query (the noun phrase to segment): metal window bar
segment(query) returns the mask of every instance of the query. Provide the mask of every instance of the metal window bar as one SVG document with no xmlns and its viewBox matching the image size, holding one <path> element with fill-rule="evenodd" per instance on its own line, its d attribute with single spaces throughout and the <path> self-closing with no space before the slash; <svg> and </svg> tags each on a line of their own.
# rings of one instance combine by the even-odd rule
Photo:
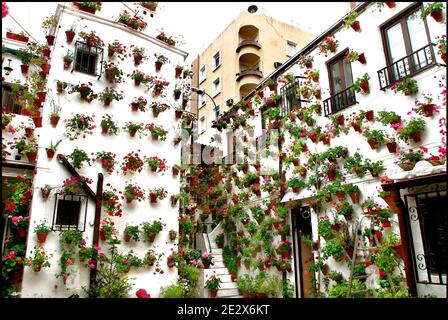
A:
<svg viewBox="0 0 448 320">
<path fill-rule="evenodd" d="M 86 42 L 76 41 L 75 46 L 75 59 L 71 73 L 74 71 L 78 71 L 96 76 L 98 76 L 98 81 L 101 77 L 103 72 L 104 50 L 102 47 L 88 47 Z M 94 64 L 94 71 L 90 70 L 91 68 L 91 63 Z M 98 68 L 100 73 L 97 73 Z M 92 62 L 91 59 L 95 59 Z M 79 61 L 78 58 L 78 53 L 79 55 Z M 99 69 L 98 67 L 99 62 Z"/>
<path fill-rule="evenodd" d="M 71 195 L 66 195 L 68 194 L 58 192 L 55 196 L 55 202 L 52 223 L 52 231 L 74 230 L 78 230 L 84 232 L 85 230 L 87 214 L 88 202 L 88 196 L 83 194 Z M 84 220 L 82 217 L 81 212 L 79 212 L 77 224 L 76 225 L 72 224 L 68 225 L 59 224 L 57 223 L 59 210 L 58 208 L 60 200 L 66 200 L 76 202 L 80 202 L 79 210 L 82 211 L 82 207 L 84 204 Z M 79 222 L 83 220 L 82 224 Z"/>
<path fill-rule="evenodd" d="M 390 87 L 403 78 L 412 76 L 436 64 L 434 49 L 435 44 L 431 43 L 413 52 L 409 55 L 402 58 L 390 65 L 377 71 L 381 90 L 384 90 Z"/>
<path fill-rule="evenodd" d="M 351 90 L 351 86 L 323 101 L 324 113 L 325 117 L 336 113 L 353 105 L 358 102 L 356 100 L 356 96 L 355 92 Z"/>
<path fill-rule="evenodd" d="M 414 246 L 414 238 L 412 232 L 409 233 L 411 252 L 411 256 L 414 266 L 416 283 L 436 285 L 447 285 L 446 279 L 443 283 L 443 276 L 447 277 L 446 269 L 445 271 L 438 265 L 433 265 L 433 256 L 429 249 L 429 245 L 424 230 L 423 212 L 425 211 L 425 205 L 422 201 L 433 197 L 429 197 L 430 194 L 435 195 L 435 198 L 446 197 L 446 190 L 438 190 L 409 194 L 404 196 L 405 206 L 409 215 L 407 219 L 407 226 L 410 231 L 413 223 L 418 223 L 422 242 L 423 253 L 419 253 Z M 426 271 L 426 280 L 421 278 L 422 274 L 418 271 Z M 444 247 L 444 239 L 439 239 L 439 247 Z M 438 282 L 432 280 L 434 277 L 438 278 Z M 415 207 L 410 205 L 415 201 Z M 446 214 L 446 213 L 439 211 L 439 214 Z M 431 212 L 432 216 L 436 212 Z"/>
<path fill-rule="evenodd" d="M 301 102 L 310 102 L 307 100 L 301 100 L 297 95 L 297 90 L 300 86 L 300 79 L 307 79 L 302 76 L 297 76 L 294 82 L 288 83 L 280 88 L 280 94 L 282 97 L 282 101 L 281 110 L 283 116 L 290 112 L 292 109 L 301 108 Z"/>
</svg>

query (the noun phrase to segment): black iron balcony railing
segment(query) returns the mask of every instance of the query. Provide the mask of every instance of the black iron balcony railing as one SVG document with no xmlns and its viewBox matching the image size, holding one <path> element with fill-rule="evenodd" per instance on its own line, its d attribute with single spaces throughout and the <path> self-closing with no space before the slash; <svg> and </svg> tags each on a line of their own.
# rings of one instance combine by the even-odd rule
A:
<svg viewBox="0 0 448 320">
<path fill-rule="evenodd" d="M 104 59 L 103 54 L 105 50 L 101 47 L 89 47 L 86 42 L 76 41 L 75 46 L 75 50 L 73 68 L 70 72 L 77 71 L 89 74 L 96 76 L 100 79 L 103 69 L 102 63 Z"/>
<path fill-rule="evenodd" d="M 338 93 L 323 101 L 324 113 L 325 116 L 331 115 L 336 113 L 357 103 L 356 98 L 355 92 L 351 90 L 351 87 L 350 87 Z"/>
<path fill-rule="evenodd" d="M 238 45 L 236 49 L 236 52 L 239 53 L 239 52 L 243 47 L 247 46 L 251 46 L 255 47 L 259 49 L 261 49 L 261 46 L 259 42 L 255 40 L 242 40 Z"/>
<path fill-rule="evenodd" d="M 381 90 L 385 90 L 397 82 L 406 77 L 412 76 L 422 71 L 427 69 L 436 64 L 436 61 L 434 51 L 434 44 L 429 44 L 424 47 L 418 50 L 386 67 L 378 71 L 377 70 Z"/>
<path fill-rule="evenodd" d="M 296 109 L 301 108 L 301 102 L 308 102 L 308 100 L 301 100 L 297 94 L 297 90 L 300 86 L 300 79 L 304 79 L 306 77 L 298 76 L 294 81 L 286 84 L 280 88 L 280 94 L 282 97 L 282 115 L 289 113 L 292 109 Z"/>
</svg>

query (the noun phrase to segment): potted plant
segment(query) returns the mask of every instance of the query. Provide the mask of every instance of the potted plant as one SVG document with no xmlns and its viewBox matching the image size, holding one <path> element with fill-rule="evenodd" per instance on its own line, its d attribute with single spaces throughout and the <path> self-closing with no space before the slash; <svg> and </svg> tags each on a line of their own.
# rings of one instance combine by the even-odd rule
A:
<svg viewBox="0 0 448 320">
<path fill-rule="evenodd" d="M 343 215 L 347 220 L 351 220 L 353 212 L 354 211 L 353 208 L 347 200 L 341 200 L 343 201 L 339 201 L 335 206 L 335 207 L 337 214 Z"/>
<path fill-rule="evenodd" d="M 158 117 L 159 113 L 163 112 L 169 109 L 170 107 L 168 104 L 156 102 L 153 102 L 150 106 L 151 110 L 152 108 L 153 115 L 156 119 Z"/>
<path fill-rule="evenodd" d="M 144 192 L 137 184 L 127 183 L 124 190 L 124 195 L 127 202 L 127 203 L 131 203 L 134 200 L 141 201 L 145 199 Z"/>
<path fill-rule="evenodd" d="M 299 193 L 302 188 L 306 187 L 306 185 L 305 181 L 301 178 L 295 177 L 297 178 L 293 178 L 287 181 L 286 185 L 289 187 L 291 187 L 294 193 Z"/>
<path fill-rule="evenodd" d="M 383 161 L 378 161 L 374 162 L 369 159 L 367 159 L 365 165 L 368 169 L 373 177 L 378 177 L 379 173 L 380 173 L 384 170 Z"/>
<path fill-rule="evenodd" d="M 143 61 L 144 60 L 148 58 L 147 54 L 146 53 L 146 49 L 142 47 L 140 47 L 134 46 L 132 50 L 132 56 L 133 54 L 134 62 L 135 66 L 136 66 L 140 65 Z"/>
<path fill-rule="evenodd" d="M 52 189 L 50 185 L 46 184 L 46 185 L 40 188 L 42 196 L 42 197 L 44 200 L 48 199 L 48 198 L 50 195 Z"/>
<path fill-rule="evenodd" d="M 102 133 L 112 135 L 117 135 L 119 130 L 115 122 L 110 115 L 107 114 L 103 116 L 100 125 L 102 129 Z"/>
<path fill-rule="evenodd" d="M 56 80 L 57 92 L 59 93 L 63 93 L 64 90 L 68 87 L 68 83 L 64 81 L 58 80 Z"/>
<path fill-rule="evenodd" d="M 345 191 L 350 197 L 353 203 L 359 203 L 360 197 L 360 190 L 358 186 L 353 184 L 349 184 L 345 185 Z"/>
<path fill-rule="evenodd" d="M 161 159 L 156 156 L 154 156 L 147 158 L 145 156 L 145 161 L 148 165 L 152 172 L 162 172 L 167 170 L 168 168 L 166 165 L 166 161 L 165 159 Z"/>
<path fill-rule="evenodd" d="M 51 107 L 50 118 L 50 122 L 53 127 L 56 127 L 60 118 L 60 115 L 61 107 L 52 100 L 51 101 Z"/>
<path fill-rule="evenodd" d="M 361 90 L 363 94 L 367 94 L 370 92 L 369 89 L 369 85 L 368 81 L 370 78 L 370 77 L 367 72 L 361 78 L 357 78 L 357 79 L 350 89 L 351 91 L 356 92 L 361 92 Z"/>
<path fill-rule="evenodd" d="M 423 159 L 423 154 L 421 150 L 415 151 L 413 149 L 409 149 L 407 152 L 401 151 L 400 154 L 399 162 L 398 164 L 403 170 L 408 171 L 412 170 L 417 162 Z"/>
<path fill-rule="evenodd" d="M 126 155 L 123 159 L 123 161 L 121 167 L 122 170 L 124 175 L 128 173 L 134 174 L 138 172 L 141 172 L 144 164 L 143 160 L 140 158 L 138 152 L 132 151 Z"/>
<path fill-rule="evenodd" d="M 183 70 L 183 66 L 179 64 L 177 64 L 175 68 L 175 76 L 176 78 L 180 78 L 182 74 Z"/>
<path fill-rule="evenodd" d="M 218 248 L 223 248 L 224 242 L 224 233 L 222 233 L 218 234 L 215 238 L 215 243 L 217 244 Z"/>
<path fill-rule="evenodd" d="M 141 123 L 127 122 L 123 128 L 123 130 L 128 131 L 131 137 L 134 137 L 137 132 L 138 132 L 140 136 L 143 133 L 144 127 L 143 123 Z"/>
<path fill-rule="evenodd" d="M 284 258 L 291 259 L 292 245 L 292 243 L 288 241 L 285 240 L 280 242 L 277 248 L 277 252 L 281 254 L 283 257 Z"/>
<path fill-rule="evenodd" d="M 51 228 L 44 222 L 40 224 L 35 226 L 34 232 L 36 233 L 38 240 L 36 240 L 40 243 L 44 243 L 46 240 L 48 234 L 51 230 Z"/>
<path fill-rule="evenodd" d="M 142 19 L 144 18 L 140 16 L 136 13 L 134 13 L 132 17 L 129 12 L 125 10 L 121 13 L 120 14 L 117 22 L 125 25 L 133 29 L 138 31 L 142 31 L 146 29 L 147 25 L 147 23 Z"/>
<path fill-rule="evenodd" d="M 443 15 L 442 10 L 445 8 L 442 2 L 432 2 L 434 3 L 429 3 L 425 5 L 424 9 L 422 12 L 422 18 L 426 18 L 429 14 L 435 21 L 439 22 L 443 22 Z"/>
<path fill-rule="evenodd" d="M 23 74 L 27 74 L 29 70 L 29 65 L 31 61 L 32 56 L 32 52 L 28 51 L 30 50 L 19 49 L 16 54 L 19 59 L 20 59 L 21 63 L 21 71 Z"/>
<path fill-rule="evenodd" d="M 210 295 L 212 298 L 216 298 L 217 296 L 218 289 L 220 288 L 221 280 L 220 278 L 213 274 L 213 275 L 210 276 L 208 280 L 206 280 L 205 287 L 206 288 L 210 290 Z"/>
<path fill-rule="evenodd" d="M 169 59 L 165 55 L 158 53 L 154 54 L 154 55 L 156 58 L 155 64 L 155 68 L 156 72 L 159 72 L 163 64 L 169 63 Z"/>
<path fill-rule="evenodd" d="M 345 256 L 345 252 L 344 249 L 338 241 L 337 239 L 331 239 L 327 241 L 322 249 L 322 253 L 324 258 L 326 259 L 332 256 L 335 260 L 339 262 L 343 260 Z"/>
<path fill-rule="evenodd" d="M 50 146 L 49 146 L 46 148 L 47 156 L 50 160 L 51 159 L 54 157 L 57 147 L 62 141 L 63 140 L 59 140 L 55 143 L 57 144 L 53 144 L 53 141 L 50 142 Z"/>
<path fill-rule="evenodd" d="M 65 179 L 63 183 L 61 193 L 68 195 L 77 195 L 82 193 L 84 187 L 93 182 L 93 180 L 82 176 L 77 177 L 73 176 L 72 177 Z"/>
<path fill-rule="evenodd" d="M 204 269 L 209 269 L 211 264 L 213 264 L 212 259 L 213 261 L 213 256 L 211 252 L 204 252 L 201 256 L 201 260 L 204 266 Z"/>
<path fill-rule="evenodd" d="M 61 244 L 65 244 L 69 245 L 73 244 L 74 246 L 78 246 L 82 244 L 83 239 L 82 232 L 79 230 L 75 230 L 71 229 L 73 230 L 64 230 L 60 233 L 60 237 L 59 239 Z"/>
<path fill-rule="evenodd" d="M 109 58 L 113 58 L 115 54 L 116 53 L 118 57 L 122 60 L 123 60 L 126 54 L 126 51 L 127 47 L 125 46 L 117 40 L 112 41 L 114 42 L 108 44 L 108 56 Z"/>
<path fill-rule="evenodd" d="M 156 220 L 152 222 L 144 222 L 142 225 L 142 231 L 145 236 L 147 241 L 151 243 L 154 242 L 156 236 L 162 231 L 165 224 L 158 220 Z"/>
<path fill-rule="evenodd" d="M 134 70 L 132 74 L 130 76 L 133 81 L 134 79 L 134 83 L 137 87 L 138 86 L 143 82 L 143 84 L 147 84 L 150 78 L 142 72 L 138 70 Z"/>
<path fill-rule="evenodd" d="M 109 106 L 112 101 L 114 100 L 118 101 L 123 100 L 124 96 L 122 91 L 118 92 L 113 88 L 111 87 L 106 87 L 102 92 L 98 94 L 99 100 L 103 102 L 104 104 L 104 106 Z"/>
<path fill-rule="evenodd" d="M 158 39 L 164 42 L 170 46 L 175 46 L 176 44 L 176 40 L 171 36 L 165 35 L 167 34 L 163 31 L 159 31 L 161 32 L 155 37 Z"/>
<path fill-rule="evenodd" d="M 41 247 L 37 245 L 34 248 L 34 257 L 25 259 L 26 265 L 32 267 L 35 272 L 40 272 L 42 267 L 50 267 L 51 265 L 49 261 L 49 258 L 53 255 L 47 255 L 44 248 Z M 33 251 L 31 251 L 32 255 Z"/>
<path fill-rule="evenodd" d="M 306 68 L 311 69 L 313 66 L 313 62 L 314 60 L 312 56 L 309 56 L 301 55 L 298 61 L 299 65 L 303 68 Z"/>
<path fill-rule="evenodd" d="M 162 78 L 153 78 L 151 81 L 152 93 L 154 97 L 163 96 L 164 96 L 164 92 L 166 88 L 170 83 Z"/>
<path fill-rule="evenodd" d="M 76 33 L 76 26 L 74 22 L 70 27 L 70 28 L 65 31 L 66 36 L 66 40 L 70 45 L 74 39 L 74 37 Z"/>
<path fill-rule="evenodd" d="M 128 242 L 132 239 L 134 241 L 139 241 L 140 239 L 140 235 L 139 237 L 140 231 L 139 226 L 133 226 L 127 225 L 124 230 L 124 239 L 127 243 Z"/>
<path fill-rule="evenodd" d="M 328 52 L 332 52 L 332 53 L 336 52 L 336 50 L 339 44 L 339 41 L 334 38 L 336 37 L 332 34 L 328 34 L 319 46 L 320 53 L 321 52 L 323 52 L 326 56 Z"/>
<path fill-rule="evenodd" d="M 444 62 L 446 65 L 446 35 L 444 35 L 436 37 L 437 42 L 438 54 L 442 55 L 441 56 L 441 58 Z"/>
<path fill-rule="evenodd" d="M 87 12 L 93 14 L 95 14 L 96 11 L 101 11 L 102 7 L 102 3 L 100 2 L 74 2 L 74 4 L 79 10 Z"/>
<path fill-rule="evenodd" d="M 11 30 L 12 29 L 7 29 L 6 36 L 7 38 L 23 42 L 27 43 L 29 39 L 30 38 L 26 36 L 25 32 L 21 31 L 20 33 L 17 33 Z"/>
<path fill-rule="evenodd" d="M 412 95 L 417 93 L 418 91 L 418 86 L 417 81 L 413 79 L 408 77 L 404 77 L 402 80 L 392 86 L 391 89 L 392 89 L 396 92 L 402 91 L 406 96 Z"/>
<path fill-rule="evenodd" d="M 351 11 L 343 21 L 343 27 L 347 29 L 351 26 L 353 30 L 357 32 L 360 32 L 361 30 L 359 21 L 356 20 L 359 15 L 359 13 L 355 11 Z"/>
<path fill-rule="evenodd" d="M 149 189 L 150 201 L 152 203 L 157 203 L 157 199 L 162 200 L 166 197 L 168 193 L 165 188 L 160 187 L 162 188 L 157 188 Z"/>
<path fill-rule="evenodd" d="M 90 159 L 85 151 L 76 147 L 71 154 L 66 157 L 70 159 L 71 159 L 73 163 L 72 164 L 74 168 L 79 169 L 82 167 L 84 161 L 87 162 L 88 165 L 91 166 Z"/>
<path fill-rule="evenodd" d="M 54 35 L 50 35 L 51 31 L 57 26 L 58 22 L 56 15 L 51 15 L 43 19 L 42 24 L 42 26 L 41 24 L 43 30 L 46 35 L 47 42 L 49 46 L 52 46 L 54 43 L 55 36 Z"/>
<path fill-rule="evenodd" d="M 106 62 L 106 60 L 103 64 L 105 72 L 105 76 L 107 80 L 111 83 L 120 83 L 124 81 L 123 78 L 123 71 L 113 62 Z"/>
<path fill-rule="evenodd" d="M 384 131 L 373 129 L 375 130 L 368 130 L 365 132 L 365 136 L 370 146 L 373 150 L 377 149 L 386 143 L 386 138 L 384 132 Z"/>
<path fill-rule="evenodd" d="M 102 39 L 98 36 L 97 36 L 95 31 L 92 31 L 88 33 L 83 31 L 79 33 L 79 35 L 86 43 L 88 47 L 100 47 L 104 46 L 104 43 Z"/>
<path fill-rule="evenodd" d="M 353 50 L 349 50 L 349 51 L 344 58 L 344 62 L 347 63 L 358 61 L 362 64 L 366 64 L 366 61 L 364 53 L 362 53 L 360 54 Z"/>
<path fill-rule="evenodd" d="M 398 138 L 407 142 L 411 137 L 415 143 L 420 142 L 422 133 L 425 129 L 425 121 L 422 119 L 420 119 L 412 117 L 408 124 L 400 131 L 398 133 Z"/>
<path fill-rule="evenodd" d="M 425 102 L 419 101 L 417 98 L 415 101 L 415 108 L 412 109 L 415 111 L 419 114 L 427 117 L 431 117 L 435 110 L 435 112 L 439 112 L 440 107 L 436 105 L 433 103 L 433 99 L 430 95 L 424 94 L 423 97 L 425 98 Z"/>
<path fill-rule="evenodd" d="M 331 227 L 331 223 L 327 216 L 323 217 L 321 217 L 319 218 L 318 227 L 318 234 L 324 238 L 326 240 L 330 239 L 333 235 L 333 232 Z"/>
<path fill-rule="evenodd" d="M 137 98 L 136 98 L 132 101 L 130 105 L 132 109 L 132 111 L 141 111 L 145 112 L 146 110 L 147 100 L 141 96 Z"/>
<path fill-rule="evenodd" d="M 392 125 L 401 123 L 401 116 L 396 113 L 392 111 L 387 111 L 383 110 L 378 112 L 378 116 L 375 118 L 379 121 L 384 125 L 387 125 L 392 124 Z"/>
<path fill-rule="evenodd" d="M 96 160 L 100 160 L 101 162 L 102 168 L 106 169 L 107 173 L 112 174 L 115 166 L 118 163 L 115 158 L 116 156 L 114 153 L 110 152 L 103 151 L 101 152 L 97 152 L 95 158 L 96 156 Z"/>
<path fill-rule="evenodd" d="M 98 97 L 98 95 L 94 93 L 92 89 L 91 88 L 92 84 L 93 83 L 89 82 L 88 83 L 84 83 L 77 85 L 72 86 L 71 89 L 70 93 L 72 93 L 76 92 L 80 93 L 80 99 L 83 101 L 87 101 L 89 104 L 94 99 Z"/>
<path fill-rule="evenodd" d="M 31 137 L 25 145 L 24 150 L 23 148 L 22 154 L 24 154 L 27 156 L 28 160 L 28 161 L 33 163 L 36 162 L 38 148 L 37 141 L 35 137 Z"/>
</svg>

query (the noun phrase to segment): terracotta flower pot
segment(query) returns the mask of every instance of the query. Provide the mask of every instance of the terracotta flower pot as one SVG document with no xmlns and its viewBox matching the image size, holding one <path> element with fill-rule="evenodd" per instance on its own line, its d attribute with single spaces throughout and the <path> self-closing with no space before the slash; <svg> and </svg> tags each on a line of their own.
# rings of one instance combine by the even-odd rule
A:
<svg viewBox="0 0 448 320">
<path fill-rule="evenodd" d="M 407 163 L 401 163 L 397 164 L 405 171 L 409 171 L 414 169 L 413 168 L 415 167 L 415 164 Z"/>
<path fill-rule="evenodd" d="M 46 92 L 44 91 L 42 92 L 37 92 L 37 95 L 40 101 L 40 102 L 44 102 L 46 98 Z"/>
<path fill-rule="evenodd" d="M 27 74 L 29 71 L 29 65 L 21 65 L 21 71 L 23 74 Z"/>
<path fill-rule="evenodd" d="M 66 39 L 67 43 L 71 43 L 73 41 L 75 34 L 75 32 L 71 31 L 65 31 L 66 37 Z"/>
<path fill-rule="evenodd" d="M 51 65 L 47 63 L 45 63 L 41 65 L 42 72 L 46 74 L 48 74 L 51 68 Z"/>
<path fill-rule="evenodd" d="M 156 72 L 159 72 L 161 70 L 162 64 L 161 62 L 157 61 L 155 63 L 155 68 Z"/>
<path fill-rule="evenodd" d="M 353 129 L 357 132 L 361 132 L 362 130 L 361 131 L 361 126 L 354 123 L 352 123 L 352 125 Z"/>
<path fill-rule="evenodd" d="M 395 153 L 396 151 L 397 146 L 396 142 L 390 142 L 386 144 L 387 147 L 389 152 L 391 153 Z"/>
<path fill-rule="evenodd" d="M 172 174 L 175 176 L 177 176 L 179 172 L 179 169 L 174 167 L 172 169 Z"/>
<path fill-rule="evenodd" d="M 295 193 L 300 193 L 300 189 L 301 191 L 300 187 L 296 187 L 292 188 L 292 191 Z"/>
<path fill-rule="evenodd" d="M 330 170 L 327 172 L 327 176 L 330 181 L 334 181 L 335 177 L 335 170 Z"/>
<path fill-rule="evenodd" d="M 175 77 L 178 78 L 181 76 L 183 69 L 181 68 L 175 68 Z"/>
<path fill-rule="evenodd" d="M 210 294 L 211 298 L 216 298 L 217 296 L 218 290 L 216 289 L 210 289 L 209 292 L 210 290 Z"/>
<path fill-rule="evenodd" d="M 42 119 L 44 119 L 40 116 L 38 117 L 32 117 L 34 123 L 36 128 L 41 127 L 42 127 Z"/>
<path fill-rule="evenodd" d="M 427 104 L 423 106 L 425 116 L 427 117 L 431 117 L 433 114 L 434 108 L 434 104 Z"/>
<path fill-rule="evenodd" d="M 157 194 L 150 194 L 150 203 L 157 203 Z"/>
<path fill-rule="evenodd" d="M 86 7 L 78 3 L 75 3 L 75 6 L 77 6 L 79 10 L 93 14 L 95 14 L 96 10 L 96 9 L 88 7 Z"/>
<path fill-rule="evenodd" d="M 344 126 L 345 120 L 345 119 L 344 115 L 339 115 L 337 119 L 338 124 L 342 126 Z"/>
<path fill-rule="evenodd" d="M 54 157 L 55 153 L 55 151 L 50 149 L 46 149 L 47 156 L 50 160 L 51 159 Z"/>
<path fill-rule="evenodd" d="M 43 243 L 45 242 L 48 235 L 48 233 L 46 232 L 44 233 L 38 233 L 37 235 L 38 241 L 39 243 Z"/>
<path fill-rule="evenodd" d="M 442 22 L 443 21 L 443 17 L 442 10 L 437 10 L 439 11 L 432 11 L 431 14 L 430 14 L 433 19 L 438 22 Z"/>
<path fill-rule="evenodd" d="M 147 240 L 151 243 L 153 243 L 155 239 L 156 235 L 157 234 L 152 233 L 152 234 L 147 235 Z"/>
<path fill-rule="evenodd" d="M 337 193 L 336 191 L 336 195 L 338 199 L 339 200 L 344 200 L 346 197 L 346 195 L 344 191 L 338 191 Z"/>
<path fill-rule="evenodd" d="M 369 89 L 369 83 L 367 82 L 360 82 L 360 86 L 363 92 L 363 93 L 368 94 L 370 92 Z"/>
<path fill-rule="evenodd" d="M 176 91 L 175 93 L 174 91 L 174 96 L 175 100 L 178 100 L 180 98 L 181 92 Z"/>
<path fill-rule="evenodd" d="M 30 152 L 26 154 L 26 155 L 28 159 L 28 161 L 33 163 L 36 162 L 37 154 L 37 152 Z"/>
<path fill-rule="evenodd" d="M 100 230 L 100 237 L 101 241 L 106 241 L 106 235 L 104 230 Z"/>
<path fill-rule="evenodd" d="M 370 110 L 365 113 L 367 114 L 365 114 L 368 121 L 373 121 L 374 119 L 374 111 L 372 110 Z"/>
<path fill-rule="evenodd" d="M 60 118 L 59 116 L 51 116 L 50 118 L 50 122 L 53 127 L 56 127 Z"/>
<path fill-rule="evenodd" d="M 417 143 L 421 141 L 421 136 L 422 132 L 413 132 L 409 134 L 411 135 L 410 136 L 414 141 L 415 142 Z"/>
<path fill-rule="evenodd" d="M 16 271 L 12 273 L 11 274 L 11 283 L 14 285 L 20 284 L 22 281 L 22 271 Z"/>
<path fill-rule="evenodd" d="M 441 56 L 441 58 L 444 62 L 446 65 L 446 53 L 442 53 Z"/>
<path fill-rule="evenodd" d="M 129 131 L 130 136 L 133 137 L 134 137 L 137 131 L 136 129 L 133 129 Z"/>
<path fill-rule="evenodd" d="M 55 36 L 51 35 L 47 35 L 49 36 L 46 36 L 46 39 L 49 46 L 55 45 L 54 44 Z"/>
<path fill-rule="evenodd" d="M 50 48 L 46 47 L 43 49 L 42 48 L 42 52 L 45 58 L 50 58 L 51 51 Z"/>
<path fill-rule="evenodd" d="M 394 8 L 396 5 L 396 3 L 394 2 L 385 2 L 386 5 L 390 8 Z"/>
<path fill-rule="evenodd" d="M 64 64 L 64 69 L 68 69 L 70 66 L 72 62 L 72 60 L 70 59 L 65 59 L 63 60 Z"/>
<path fill-rule="evenodd" d="M 124 238 L 125 242 L 129 242 L 131 240 L 131 236 L 127 234 L 124 234 Z"/>
<path fill-rule="evenodd" d="M 361 31 L 360 25 L 359 21 L 355 21 L 351 24 L 351 28 L 352 27 L 354 31 L 359 32 Z"/>
<path fill-rule="evenodd" d="M 30 128 L 28 127 L 26 128 L 25 129 L 25 135 L 26 137 L 30 137 L 32 136 L 34 132 L 34 128 Z"/>
<path fill-rule="evenodd" d="M 365 54 L 363 53 L 361 54 L 359 54 L 358 59 L 358 61 L 362 64 L 366 64 Z"/>
<path fill-rule="evenodd" d="M 102 132 L 103 134 L 107 134 L 109 130 L 109 127 L 102 127 Z"/>
<path fill-rule="evenodd" d="M 378 144 L 377 143 L 375 140 L 369 140 L 367 141 L 370 146 L 372 150 L 375 150 L 376 149 Z"/>
</svg>

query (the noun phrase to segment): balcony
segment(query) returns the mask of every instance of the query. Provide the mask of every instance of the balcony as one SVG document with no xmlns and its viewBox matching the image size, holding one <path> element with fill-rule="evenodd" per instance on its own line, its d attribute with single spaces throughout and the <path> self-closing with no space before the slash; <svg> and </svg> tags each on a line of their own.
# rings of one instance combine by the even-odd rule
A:
<svg viewBox="0 0 448 320">
<path fill-rule="evenodd" d="M 434 52 L 433 44 L 429 44 L 424 47 L 399 60 L 388 66 L 378 71 L 377 72 L 381 90 L 384 90 L 390 87 L 397 82 L 406 77 L 410 77 L 415 75 L 425 70 L 430 68 L 436 64 L 436 60 Z"/>
<path fill-rule="evenodd" d="M 260 70 L 256 69 L 248 69 L 246 70 L 236 74 L 236 81 L 238 81 L 239 82 L 243 77 L 252 76 L 259 78 L 261 78 L 263 77 L 263 73 Z"/>
<path fill-rule="evenodd" d="M 356 98 L 355 92 L 351 91 L 350 87 L 338 93 L 323 101 L 324 113 L 325 116 L 329 116 L 349 107 L 357 103 Z"/>
<path fill-rule="evenodd" d="M 284 115 L 293 109 L 297 109 L 301 108 L 301 102 L 310 102 L 307 100 L 301 100 L 299 96 L 297 96 L 297 90 L 300 86 L 300 79 L 305 79 L 307 77 L 297 76 L 294 82 L 287 83 L 280 89 L 280 93 L 282 97 L 282 114 Z"/>
<path fill-rule="evenodd" d="M 236 53 L 237 53 L 241 52 L 239 51 L 246 47 L 254 47 L 258 49 L 260 49 L 262 48 L 258 41 L 254 40 L 244 40 L 240 42 L 236 49 Z"/>
</svg>

